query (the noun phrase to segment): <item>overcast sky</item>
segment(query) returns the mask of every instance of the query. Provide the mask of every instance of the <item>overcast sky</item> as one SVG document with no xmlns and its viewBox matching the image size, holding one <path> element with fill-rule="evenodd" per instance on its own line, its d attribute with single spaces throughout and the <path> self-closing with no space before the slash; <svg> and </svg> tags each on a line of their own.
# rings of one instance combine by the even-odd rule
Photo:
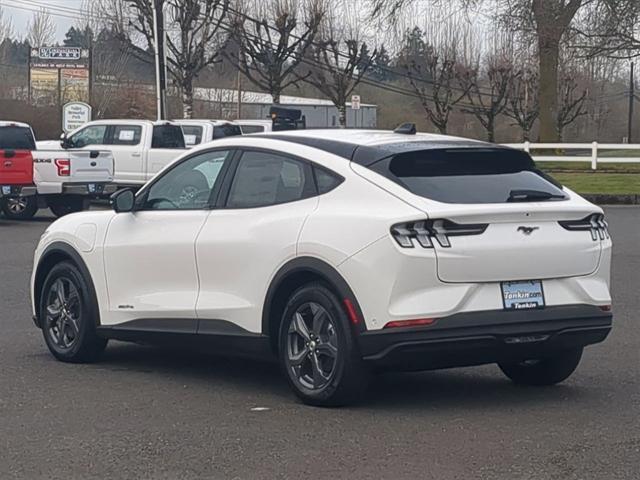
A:
<svg viewBox="0 0 640 480">
<path fill-rule="evenodd" d="M 31 2 L 16 0 L 0 0 L 0 6 L 4 12 L 4 16 L 11 19 L 14 27 L 15 34 L 19 37 L 23 37 L 28 24 L 33 14 L 32 10 L 37 10 L 39 4 L 48 5 L 54 7 L 60 7 L 78 10 L 81 8 L 83 0 L 39 0 Z M 51 14 L 57 29 L 55 41 L 62 42 L 65 34 L 70 27 L 75 25 L 76 20 L 58 15 L 59 11 L 50 10 L 49 13 Z"/>
</svg>

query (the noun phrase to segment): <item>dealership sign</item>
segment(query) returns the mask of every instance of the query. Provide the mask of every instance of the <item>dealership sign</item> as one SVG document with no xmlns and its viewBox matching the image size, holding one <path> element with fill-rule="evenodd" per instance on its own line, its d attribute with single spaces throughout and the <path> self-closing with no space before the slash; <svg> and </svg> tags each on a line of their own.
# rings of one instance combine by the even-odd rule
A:
<svg viewBox="0 0 640 480">
<path fill-rule="evenodd" d="M 42 59 L 71 60 L 79 60 L 82 55 L 82 49 L 77 47 L 41 47 L 35 50 L 35 57 Z"/>
<path fill-rule="evenodd" d="M 91 120 L 91 106 L 83 102 L 69 102 L 63 106 L 63 130 L 67 133 L 80 127 Z"/>
<path fill-rule="evenodd" d="M 29 97 L 32 103 L 38 105 L 45 105 L 64 104 L 68 102 L 88 102 L 90 98 L 91 78 L 90 71 L 91 65 L 90 50 L 77 47 L 53 46 L 44 46 L 30 49 L 29 69 Z"/>
</svg>

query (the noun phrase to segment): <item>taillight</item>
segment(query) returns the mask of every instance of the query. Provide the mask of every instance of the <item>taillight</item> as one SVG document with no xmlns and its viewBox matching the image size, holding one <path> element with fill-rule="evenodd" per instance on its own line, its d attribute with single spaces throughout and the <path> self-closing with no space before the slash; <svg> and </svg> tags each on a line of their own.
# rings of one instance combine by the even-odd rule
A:
<svg viewBox="0 0 640 480">
<path fill-rule="evenodd" d="M 608 224 L 604 219 L 604 214 L 593 214 L 579 220 L 559 221 L 558 223 L 567 230 L 572 231 L 589 231 L 591 234 L 592 240 L 597 241 L 598 239 L 603 240 L 609 237 Z"/>
<path fill-rule="evenodd" d="M 433 325 L 437 320 L 433 318 L 423 318 L 421 319 L 404 320 L 396 321 L 392 321 L 385 324 L 383 328 L 385 329 L 390 328 L 404 328 L 411 327 L 428 326 Z"/>
<path fill-rule="evenodd" d="M 434 248 L 433 239 L 435 239 L 442 247 L 447 248 L 452 247 L 448 237 L 457 236 L 462 236 L 479 235 L 485 232 L 489 224 L 458 224 L 452 221 L 444 219 L 437 219 L 397 224 L 391 227 L 391 234 L 399 245 L 404 248 L 414 248 L 414 241 L 424 248 Z"/>
<path fill-rule="evenodd" d="M 70 163 L 71 163 L 70 159 L 55 159 L 54 162 L 57 168 L 57 175 L 60 176 L 70 176 Z"/>
</svg>

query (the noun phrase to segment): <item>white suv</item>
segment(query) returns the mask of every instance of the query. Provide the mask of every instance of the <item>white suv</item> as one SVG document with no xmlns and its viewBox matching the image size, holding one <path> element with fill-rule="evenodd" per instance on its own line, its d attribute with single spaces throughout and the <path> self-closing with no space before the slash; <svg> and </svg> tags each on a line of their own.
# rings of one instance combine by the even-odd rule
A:
<svg viewBox="0 0 640 480">
<path fill-rule="evenodd" d="M 32 293 L 34 318 L 54 356 L 67 362 L 96 360 L 110 339 L 145 342 L 189 343 L 212 352 L 278 358 L 294 392 L 308 404 L 341 405 L 360 398 L 370 373 L 382 369 L 418 370 L 495 363 L 516 383 L 547 385 L 565 380 L 577 367 L 584 347 L 605 340 L 612 323 L 609 283 L 611 243 L 602 210 L 538 171 L 527 153 L 471 140 L 425 134 L 406 128 L 395 131 L 319 130 L 232 137 L 192 150 L 167 167 L 136 194 L 124 189 L 112 197 L 113 210 L 74 214 L 56 221 L 44 233 L 35 253 Z"/>
</svg>

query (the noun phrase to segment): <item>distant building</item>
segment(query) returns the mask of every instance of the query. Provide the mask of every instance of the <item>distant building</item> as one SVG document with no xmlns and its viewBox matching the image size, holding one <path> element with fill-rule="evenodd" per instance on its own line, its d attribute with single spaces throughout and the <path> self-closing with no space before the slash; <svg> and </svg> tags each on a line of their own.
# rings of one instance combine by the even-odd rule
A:
<svg viewBox="0 0 640 480">
<path fill-rule="evenodd" d="M 338 110 L 330 100 L 290 96 L 282 95 L 280 101 L 280 106 L 299 109 L 306 118 L 306 124 L 308 128 L 330 127 L 337 127 L 339 123 Z M 201 88 L 195 88 L 194 96 L 197 100 L 219 104 L 223 113 L 226 118 L 235 118 L 237 110 L 237 91 L 229 89 Z M 242 91 L 242 105 L 241 118 L 246 119 L 269 119 L 269 109 L 273 104 L 271 95 L 265 93 Z M 377 105 L 361 103 L 359 110 L 352 110 L 351 103 L 347 103 L 347 128 L 375 128 L 377 124 Z"/>
</svg>

